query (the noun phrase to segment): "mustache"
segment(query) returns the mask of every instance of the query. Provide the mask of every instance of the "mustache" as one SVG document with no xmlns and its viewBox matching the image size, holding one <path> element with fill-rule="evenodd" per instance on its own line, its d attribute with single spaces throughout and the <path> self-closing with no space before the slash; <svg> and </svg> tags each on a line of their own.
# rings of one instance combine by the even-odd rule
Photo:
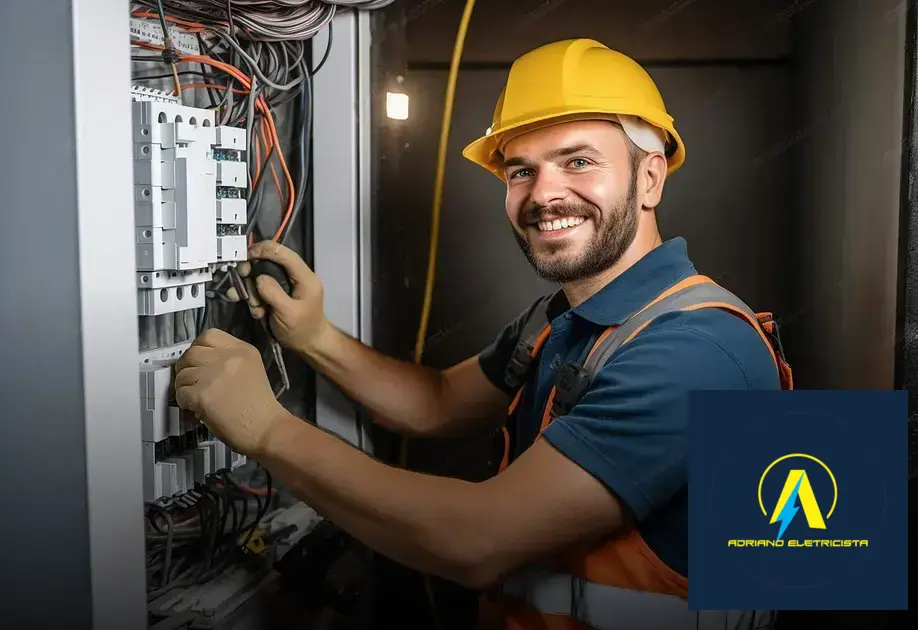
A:
<svg viewBox="0 0 918 630">
<path fill-rule="evenodd" d="M 519 223 L 524 226 L 531 225 L 550 218 L 582 217 L 593 218 L 598 217 L 598 208 L 589 203 L 564 202 L 559 203 L 546 206 L 535 204 L 528 205 L 521 210 L 519 217 Z"/>
</svg>

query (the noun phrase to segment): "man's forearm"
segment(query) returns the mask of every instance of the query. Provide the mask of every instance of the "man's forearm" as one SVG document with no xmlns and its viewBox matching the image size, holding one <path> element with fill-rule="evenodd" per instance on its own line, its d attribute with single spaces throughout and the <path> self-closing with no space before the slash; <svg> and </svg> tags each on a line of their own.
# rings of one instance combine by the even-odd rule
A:
<svg viewBox="0 0 918 630">
<path fill-rule="evenodd" d="M 443 377 L 439 370 L 385 356 L 341 332 L 329 324 L 304 358 L 317 370 L 336 384 L 350 397 L 371 412 L 375 421 L 386 428 L 405 435 L 419 435 L 430 434 L 446 421 L 443 405 Z"/>
<path fill-rule="evenodd" d="M 483 490 L 478 484 L 415 473 L 391 467 L 373 459 L 334 436 L 285 412 L 259 452 L 252 454 L 296 495 L 324 516 L 376 551 L 414 569 L 472 586 L 477 585 L 483 574 L 485 559 L 491 556 L 486 529 L 490 512 Z"/>
</svg>

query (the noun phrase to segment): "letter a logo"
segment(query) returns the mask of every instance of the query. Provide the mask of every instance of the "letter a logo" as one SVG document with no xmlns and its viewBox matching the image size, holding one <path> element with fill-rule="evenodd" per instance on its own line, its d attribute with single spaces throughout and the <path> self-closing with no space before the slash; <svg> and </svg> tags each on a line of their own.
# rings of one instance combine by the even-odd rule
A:
<svg viewBox="0 0 918 630">
<path fill-rule="evenodd" d="M 809 527 L 813 529 L 826 529 L 825 522 L 805 470 L 790 470 L 788 476 L 769 523 L 774 524 L 780 521 L 781 525 L 776 539 L 780 540 L 788 526 L 800 509 L 796 505 L 798 497 Z"/>
</svg>

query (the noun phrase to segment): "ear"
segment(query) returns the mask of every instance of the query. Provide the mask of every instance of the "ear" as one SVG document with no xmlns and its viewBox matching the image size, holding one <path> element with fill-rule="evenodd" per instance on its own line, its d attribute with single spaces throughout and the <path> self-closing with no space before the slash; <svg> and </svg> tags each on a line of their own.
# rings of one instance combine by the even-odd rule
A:
<svg viewBox="0 0 918 630">
<path fill-rule="evenodd" d="M 667 171 L 667 161 L 661 153 L 655 152 L 645 157 L 639 166 L 638 191 L 642 207 L 653 209 L 660 203 Z"/>
</svg>

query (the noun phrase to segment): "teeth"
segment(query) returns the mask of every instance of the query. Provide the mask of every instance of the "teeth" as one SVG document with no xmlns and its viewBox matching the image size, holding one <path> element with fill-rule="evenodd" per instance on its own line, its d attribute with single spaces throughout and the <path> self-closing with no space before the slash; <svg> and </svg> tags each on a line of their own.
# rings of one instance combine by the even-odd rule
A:
<svg viewBox="0 0 918 630">
<path fill-rule="evenodd" d="M 585 217 L 567 217 L 560 219 L 556 219 L 552 221 L 542 221 L 537 224 L 539 231 L 551 231 L 574 227 L 581 224 L 585 221 Z"/>
</svg>

